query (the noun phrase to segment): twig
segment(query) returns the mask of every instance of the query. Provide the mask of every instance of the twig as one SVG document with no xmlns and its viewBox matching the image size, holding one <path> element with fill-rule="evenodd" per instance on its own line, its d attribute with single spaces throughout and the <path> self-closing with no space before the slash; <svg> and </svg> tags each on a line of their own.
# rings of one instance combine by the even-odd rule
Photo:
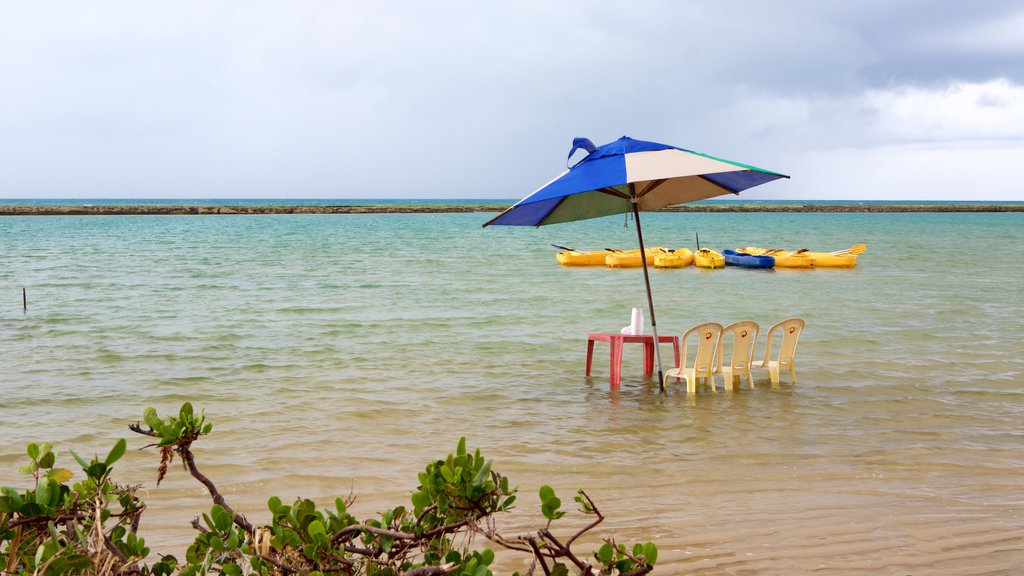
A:
<svg viewBox="0 0 1024 576">
<path fill-rule="evenodd" d="M 212 498 L 215 503 L 223 507 L 233 519 L 234 523 L 244 530 L 247 534 L 252 534 L 254 530 L 252 525 L 241 513 L 237 513 L 226 501 L 213 482 L 199 471 L 195 463 L 194 455 L 189 448 L 191 441 L 186 442 L 184 441 L 176 447 L 191 475 L 206 487 L 210 493 Z"/>
<path fill-rule="evenodd" d="M 546 576 L 551 576 L 551 573 L 536 542 L 534 538 L 530 537 L 527 540 L 534 553 L 535 557 L 539 561 L 544 572 Z"/>
<path fill-rule="evenodd" d="M 450 573 L 456 570 L 459 566 L 453 562 L 438 566 L 426 566 L 418 568 L 402 573 L 401 576 L 437 576 Z"/>
<path fill-rule="evenodd" d="M 580 493 L 586 500 L 590 508 L 597 517 L 597 519 L 589 525 L 583 528 L 568 540 L 565 545 L 567 548 L 571 546 L 574 541 L 585 533 L 597 526 L 605 519 L 589 496 L 581 488 Z"/>
<path fill-rule="evenodd" d="M 546 540 L 558 550 L 559 554 L 567 558 L 582 571 L 586 571 L 589 567 L 577 558 L 567 545 L 562 545 L 552 533 L 546 529 L 542 529 L 539 533 Z"/>
<path fill-rule="evenodd" d="M 142 428 L 139 422 L 134 423 L 136 424 L 130 424 L 129 429 L 137 433 L 154 437 L 160 436 L 154 431 L 150 427 L 148 430 Z"/>
<path fill-rule="evenodd" d="M 22 525 L 27 525 L 39 523 L 45 523 L 53 520 L 55 523 L 88 518 L 89 516 L 79 513 L 67 514 L 55 517 L 44 516 L 34 517 L 23 517 L 10 521 L 7 527 L 10 528 L 15 528 Z"/>
<path fill-rule="evenodd" d="M 431 504 L 430 506 L 426 507 L 416 519 L 416 524 L 419 525 L 427 514 L 437 509 L 437 504 Z"/>
</svg>

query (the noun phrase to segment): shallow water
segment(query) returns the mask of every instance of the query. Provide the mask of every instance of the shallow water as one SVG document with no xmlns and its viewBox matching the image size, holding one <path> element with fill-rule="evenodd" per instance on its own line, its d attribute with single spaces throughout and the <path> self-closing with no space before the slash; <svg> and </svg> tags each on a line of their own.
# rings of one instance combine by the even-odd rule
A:
<svg viewBox="0 0 1024 576">
<path fill-rule="evenodd" d="M 627 542 L 654 539 L 660 550 L 658 573 L 731 574 L 1013 574 L 1024 570 L 1024 361 L 1021 283 L 1024 267 L 1018 259 L 992 257 L 1024 242 L 1023 214 L 644 214 L 647 245 L 694 247 L 693 230 L 713 248 L 755 245 L 831 250 L 866 241 L 868 249 L 855 270 L 652 270 L 659 330 L 676 334 L 699 322 L 753 319 L 766 326 L 790 315 L 808 320 L 797 357 L 799 383 L 773 390 L 762 376 L 755 390 L 700 395 L 691 403 L 677 387 L 660 396 L 654 378 L 641 376 L 640 348 L 626 348 L 621 389 L 609 390 L 606 346 L 596 346 L 593 378 L 583 377 L 586 332 L 618 330 L 644 301 L 640 270 L 559 269 L 549 243 L 585 248 L 635 247 L 635 230 L 614 218 L 536 229 L 480 229 L 488 214 L 161 217 L 25 217 L 0 219 L 0 332 L 2 408 L 0 412 L 0 485 L 23 485 L 15 470 L 29 441 L 48 441 L 81 453 L 106 452 L 118 436 L 141 448 L 146 442 L 126 430 L 148 404 L 166 413 L 189 399 L 215 423 L 214 434 L 195 445 L 199 464 L 241 510 L 260 522 L 268 495 L 312 497 L 325 504 L 354 490 L 358 517 L 405 502 L 424 463 L 453 449 L 463 434 L 522 489 L 521 508 L 500 524 L 512 533 L 539 527 L 535 489 L 548 482 L 568 501 L 578 485 L 585 487 L 609 519 L 596 532 Z M 180 553 L 189 537 L 188 520 L 209 505 L 201 487 L 176 468 L 157 489 L 155 452 L 131 452 L 117 470 L 124 480 L 146 483 L 150 508 L 141 530 L 154 551 Z M 22 313 L 21 287 L 27 287 L 29 312 Z"/>
</svg>

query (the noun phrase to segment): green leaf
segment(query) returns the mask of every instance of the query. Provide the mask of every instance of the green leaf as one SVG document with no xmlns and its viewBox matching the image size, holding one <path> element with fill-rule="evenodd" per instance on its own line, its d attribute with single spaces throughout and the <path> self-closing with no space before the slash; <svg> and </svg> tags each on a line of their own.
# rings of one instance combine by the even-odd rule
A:
<svg viewBox="0 0 1024 576">
<path fill-rule="evenodd" d="M 39 460 L 39 467 L 45 469 L 52 468 L 55 463 L 56 455 L 55 453 L 46 450 Z"/>
<path fill-rule="evenodd" d="M 412 492 L 411 499 L 417 513 L 427 507 L 431 504 L 431 499 L 429 495 L 422 491 Z"/>
<path fill-rule="evenodd" d="M 155 408 L 151 406 L 147 406 L 143 412 L 143 420 L 150 428 L 159 433 L 159 429 L 162 427 L 162 422 L 158 416 Z"/>
<path fill-rule="evenodd" d="M 91 463 L 89 463 L 79 456 L 72 449 L 70 452 L 74 458 L 84 470 L 88 469 Z"/>
<path fill-rule="evenodd" d="M 111 450 L 104 462 L 109 467 L 122 457 L 123 457 L 126 452 L 126 440 L 122 438 L 119 440 Z"/>
<path fill-rule="evenodd" d="M 44 476 L 38 479 L 35 495 L 35 502 L 43 506 L 49 505 L 51 493 L 51 484 L 52 480 Z"/>
<path fill-rule="evenodd" d="M 272 497 L 268 499 L 267 507 L 272 514 L 276 514 L 278 509 L 282 506 L 282 502 L 280 498 L 276 496 L 272 496 Z"/>
<path fill-rule="evenodd" d="M 492 465 L 492 460 L 487 460 L 477 473 L 474 478 L 473 483 L 475 486 L 479 486 L 483 484 L 484 480 L 487 479 Z"/>
<path fill-rule="evenodd" d="M 179 412 L 179 420 L 184 421 L 191 420 L 194 414 L 193 408 L 190 402 L 185 402 L 182 406 Z"/>
<path fill-rule="evenodd" d="M 232 563 L 227 563 L 222 565 L 222 571 L 225 576 L 242 576 L 242 571 L 241 567 L 236 564 Z"/>
<path fill-rule="evenodd" d="M 32 462 L 27 464 L 22 465 L 18 468 L 18 472 L 22 474 L 31 474 L 35 473 L 38 468 L 36 463 Z"/>
<path fill-rule="evenodd" d="M 92 561 L 89 556 L 81 554 L 73 554 L 65 558 L 65 564 L 71 573 L 80 573 L 92 567 Z"/>
<path fill-rule="evenodd" d="M 347 513 L 347 508 L 343 499 L 339 497 L 335 501 L 335 505 L 339 516 L 345 516 Z"/>
<path fill-rule="evenodd" d="M 316 520 L 311 522 L 307 529 L 309 536 L 315 540 L 320 539 L 317 537 L 326 537 L 326 532 L 325 528 L 323 524 L 320 520 Z"/>
<path fill-rule="evenodd" d="M 653 542 L 649 542 L 644 545 L 644 550 L 643 554 L 646 561 L 651 564 L 655 564 L 658 556 L 657 546 Z"/>
<path fill-rule="evenodd" d="M 551 498 L 555 497 L 555 493 L 553 489 L 548 485 L 542 485 L 539 490 L 539 494 L 541 502 L 544 502 Z"/>
<path fill-rule="evenodd" d="M 212 431 L 213 425 L 212 423 L 207 423 L 202 429 L 201 433 L 205 435 L 210 433 Z"/>
<path fill-rule="evenodd" d="M 15 511 L 22 506 L 23 502 L 20 494 L 14 489 L 10 487 L 4 486 L 0 490 L 8 499 L 10 503 L 13 507 Z"/>
<path fill-rule="evenodd" d="M 34 462 L 39 460 L 40 453 L 40 448 L 37 444 L 33 443 L 28 443 L 26 450 L 27 454 Z"/>
<path fill-rule="evenodd" d="M 613 557 L 614 551 L 611 545 L 607 543 L 604 543 L 597 552 L 597 558 L 601 563 L 605 565 L 609 565 Z"/>
<path fill-rule="evenodd" d="M 568 568 L 565 564 L 561 563 L 557 563 L 552 567 L 551 574 L 553 576 L 569 576 Z"/>
<path fill-rule="evenodd" d="M 223 532 L 230 528 L 232 521 L 231 515 L 227 511 L 225 508 L 218 504 L 214 504 L 211 508 L 211 515 L 213 523 L 217 530 Z"/>
<path fill-rule="evenodd" d="M 489 565 L 493 562 L 495 555 L 494 551 L 490 549 L 485 548 L 485 549 L 481 551 L 480 556 L 481 554 L 481 559 L 484 565 Z"/>
<path fill-rule="evenodd" d="M 440 468 L 441 474 L 445 480 L 450 483 L 455 481 L 455 476 L 453 471 L 446 465 Z"/>
<path fill-rule="evenodd" d="M 465 437 L 461 437 L 458 443 L 456 453 L 461 456 L 466 454 L 466 441 Z"/>
<path fill-rule="evenodd" d="M 98 480 L 102 478 L 106 474 L 108 470 L 108 466 L 104 463 L 98 461 L 91 464 L 85 471 L 88 477 Z"/>
</svg>

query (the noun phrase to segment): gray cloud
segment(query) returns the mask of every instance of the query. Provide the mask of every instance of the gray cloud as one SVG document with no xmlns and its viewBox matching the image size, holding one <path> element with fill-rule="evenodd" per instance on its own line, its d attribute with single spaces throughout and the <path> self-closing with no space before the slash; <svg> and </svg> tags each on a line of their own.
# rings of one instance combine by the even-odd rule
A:
<svg viewBox="0 0 1024 576">
<path fill-rule="evenodd" d="M 808 2 L 698 2 L 476 3 L 472 2 L 349 4 L 323 2 L 145 3 L 130 2 L 21 4 L 0 6 L 0 152 L 6 160 L 0 175 L 0 196 L 285 197 L 519 197 L 563 168 L 571 137 L 582 135 L 601 143 L 624 134 L 670 143 L 794 173 L 797 178 L 773 190 L 775 196 L 827 193 L 819 182 L 798 179 L 807 157 L 832 151 L 926 144 L 955 147 L 963 139 L 995 139 L 1003 149 L 1015 134 L 927 126 L 928 118 L 902 116 L 879 108 L 879 103 L 903 102 L 877 93 L 907 94 L 930 101 L 940 119 L 948 102 L 930 97 L 960 83 L 1006 82 L 978 97 L 977 108 L 1011 106 L 1023 79 L 1024 48 L 1012 33 L 1023 14 L 1012 2 L 889 2 L 826 3 Z M 881 130 L 880 123 L 906 125 L 906 129 Z"/>
</svg>

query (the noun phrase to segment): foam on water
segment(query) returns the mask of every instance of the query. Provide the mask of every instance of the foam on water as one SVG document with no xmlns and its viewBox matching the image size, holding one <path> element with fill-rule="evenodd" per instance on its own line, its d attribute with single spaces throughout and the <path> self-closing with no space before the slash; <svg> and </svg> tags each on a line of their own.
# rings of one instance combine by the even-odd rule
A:
<svg viewBox="0 0 1024 576">
<path fill-rule="evenodd" d="M 651 275 L 661 333 L 678 333 L 698 322 L 754 319 L 763 326 L 794 315 L 809 322 L 798 353 L 798 385 L 771 390 L 762 377 L 756 390 L 687 399 L 678 388 L 659 396 L 655 380 L 641 375 L 640 349 L 626 349 L 621 390 L 608 390 L 607 348 L 597 345 L 592 380 L 582 376 L 586 333 L 626 326 L 631 306 L 645 306 L 640 270 L 558 268 L 551 243 L 588 249 L 635 246 L 635 231 L 614 218 L 534 229 L 479 229 L 487 214 L 163 217 L 21 217 L 0 220 L 0 373 L 0 485 L 23 485 L 15 471 L 28 441 L 50 441 L 80 453 L 105 452 L 118 436 L 142 446 L 126 429 L 150 403 L 165 413 L 189 399 L 215 422 L 214 434 L 195 446 L 200 465 L 241 509 L 260 522 L 269 495 L 331 499 L 354 488 L 363 517 L 406 499 L 423 464 L 449 452 L 463 434 L 523 489 L 522 506 L 505 524 L 512 530 L 538 526 L 533 494 L 542 482 L 570 495 L 579 484 L 587 488 L 609 518 L 605 534 L 659 542 L 661 573 L 999 573 L 1024 564 L 1024 476 L 1021 289 L 1024 265 L 1005 250 L 1024 242 L 1023 214 L 644 214 L 647 244 L 694 248 L 693 230 L 712 248 L 755 245 L 832 250 L 866 241 L 868 249 L 855 270 L 656 270 Z M 131 451 L 117 472 L 150 488 L 145 534 L 155 551 L 181 553 L 192 514 L 209 506 L 200 486 L 177 470 L 155 489 L 155 454 Z M 21 311 L 21 286 L 28 288 L 29 313 Z"/>
</svg>

